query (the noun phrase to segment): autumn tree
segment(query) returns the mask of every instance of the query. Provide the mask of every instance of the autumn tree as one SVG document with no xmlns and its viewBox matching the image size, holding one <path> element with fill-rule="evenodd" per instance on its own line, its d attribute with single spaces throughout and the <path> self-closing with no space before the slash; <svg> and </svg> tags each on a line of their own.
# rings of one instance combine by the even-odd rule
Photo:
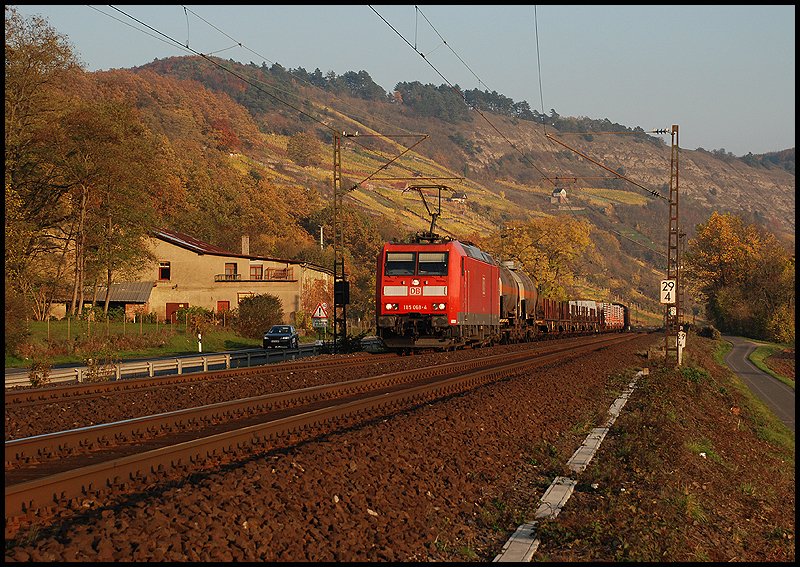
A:
<svg viewBox="0 0 800 567">
<path fill-rule="evenodd" d="M 61 123 L 57 159 L 72 187 L 69 221 L 74 228 L 73 247 L 74 253 L 72 302 L 71 313 L 80 316 L 87 286 L 105 280 L 104 311 L 108 310 L 110 286 L 117 270 L 134 269 L 150 256 L 145 242 L 149 232 L 156 227 L 158 215 L 150 195 L 152 187 L 160 183 L 157 143 L 133 110 L 124 104 L 98 95 L 90 96 L 63 119 Z"/>
<path fill-rule="evenodd" d="M 348 206 L 344 206 L 336 212 L 339 217 L 337 221 L 341 223 L 343 240 L 343 255 L 347 277 L 350 282 L 350 303 L 347 308 L 348 318 L 360 318 L 371 322 L 375 312 L 375 299 L 376 259 L 384 240 L 377 226 L 371 217 Z M 323 227 L 323 233 L 333 237 L 333 208 L 329 206 L 314 213 L 305 222 L 310 226 Z M 332 262 L 327 265 L 332 267 Z"/>
<path fill-rule="evenodd" d="M 576 272 L 584 266 L 587 256 L 593 251 L 593 245 L 590 239 L 591 228 L 587 220 L 558 216 L 537 218 L 527 221 L 519 221 L 511 222 L 486 241 L 486 249 L 497 258 L 504 260 L 512 260 L 535 279 L 539 292 L 546 297 L 564 300 L 567 296 L 566 289 L 573 284 Z"/>
<path fill-rule="evenodd" d="M 298 165 L 302 166 L 319 165 L 322 151 L 319 141 L 313 134 L 305 132 L 301 132 L 290 137 L 287 143 L 287 153 L 289 158 Z"/>
<path fill-rule="evenodd" d="M 746 225 L 740 217 L 728 213 L 722 214 L 714 212 L 705 224 L 698 225 L 695 239 L 689 240 L 684 258 L 684 277 L 690 292 L 705 304 L 706 314 L 721 331 L 787 342 L 794 341 L 794 321 L 792 316 L 795 298 L 794 256 L 774 235 L 754 224 Z"/>
<path fill-rule="evenodd" d="M 166 177 L 166 165 L 162 159 L 161 145 L 157 138 L 143 125 L 134 109 L 111 101 L 100 114 L 105 115 L 113 132 L 110 146 L 104 148 L 105 168 L 99 189 L 101 201 L 101 207 L 94 213 L 100 226 L 98 231 L 99 243 L 96 255 L 105 280 L 104 313 L 108 313 L 110 298 L 110 288 L 117 275 L 137 272 L 143 262 L 153 260 L 147 244 L 150 232 L 159 226 L 161 217 L 157 199 L 153 194 L 159 194 L 158 188 Z"/>
<path fill-rule="evenodd" d="M 7 288 L 15 289 L 25 297 L 29 313 L 38 319 L 45 318 L 55 297 L 71 296 L 73 314 L 80 311 L 86 286 L 104 281 L 108 290 L 116 271 L 134 269 L 146 257 L 145 236 L 154 226 L 161 208 L 155 200 L 161 185 L 174 179 L 165 172 L 160 143 L 145 126 L 130 102 L 124 99 L 126 88 L 113 89 L 114 80 L 82 71 L 67 42 L 41 18 L 22 19 L 13 8 L 6 7 L 6 58 L 5 169 L 7 214 L 5 223 Z M 72 291 L 63 289 L 69 270 L 72 275 Z"/>
<path fill-rule="evenodd" d="M 270 294 L 261 294 L 243 299 L 232 313 L 233 317 L 233 327 L 242 336 L 255 339 L 262 338 L 264 333 L 273 325 L 283 323 L 284 313 L 281 300 L 277 296 Z"/>
<path fill-rule="evenodd" d="M 65 91 L 81 78 L 82 72 L 66 38 L 59 34 L 41 17 L 22 18 L 13 6 L 5 6 L 5 149 L 5 271 L 6 295 L 15 294 L 21 300 L 10 303 L 27 308 L 41 297 L 36 268 L 42 266 L 42 259 L 65 253 L 68 239 L 62 235 L 70 233 L 64 222 L 68 215 L 66 196 L 73 187 L 63 179 L 63 172 L 54 161 L 53 127 L 70 108 L 70 97 Z M 55 262 L 60 269 L 64 262 Z"/>
</svg>

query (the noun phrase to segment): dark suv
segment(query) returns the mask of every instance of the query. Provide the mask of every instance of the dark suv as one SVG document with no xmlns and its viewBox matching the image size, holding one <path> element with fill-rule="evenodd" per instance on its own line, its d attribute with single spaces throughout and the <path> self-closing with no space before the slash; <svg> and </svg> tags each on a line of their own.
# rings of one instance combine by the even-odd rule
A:
<svg viewBox="0 0 800 567">
<path fill-rule="evenodd" d="M 299 344 L 299 336 L 295 328 L 291 325 L 285 325 L 275 325 L 265 332 L 263 338 L 263 349 L 279 347 L 286 347 L 292 349 L 298 348 Z"/>
</svg>

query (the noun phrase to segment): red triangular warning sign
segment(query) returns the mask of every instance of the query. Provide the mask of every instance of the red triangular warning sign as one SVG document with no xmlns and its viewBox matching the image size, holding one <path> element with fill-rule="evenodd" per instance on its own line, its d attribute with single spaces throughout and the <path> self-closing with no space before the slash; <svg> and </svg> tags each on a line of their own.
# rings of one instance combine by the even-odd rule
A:
<svg viewBox="0 0 800 567">
<path fill-rule="evenodd" d="M 318 304 L 313 314 L 312 313 L 312 318 L 323 318 L 327 319 L 328 317 L 327 313 L 322 303 Z"/>
</svg>

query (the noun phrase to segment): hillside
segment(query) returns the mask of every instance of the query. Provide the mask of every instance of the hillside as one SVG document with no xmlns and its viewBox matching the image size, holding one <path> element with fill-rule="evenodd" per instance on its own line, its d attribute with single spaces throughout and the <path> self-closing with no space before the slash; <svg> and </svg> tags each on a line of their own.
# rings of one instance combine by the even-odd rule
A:
<svg viewBox="0 0 800 567">
<path fill-rule="evenodd" d="M 671 144 L 670 135 L 655 136 L 615 124 L 610 134 L 596 131 L 608 121 L 557 118 L 554 126 L 487 111 L 472 111 L 446 120 L 426 113 L 423 108 L 377 90 L 352 87 L 354 73 L 336 79 L 350 79 L 350 88 L 303 80 L 303 75 L 280 68 L 222 62 L 247 82 L 196 57 L 164 59 L 129 71 L 114 71 L 138 83 L 137 106 L 173 144 L 191 151 L 186 138 L 198 137 L 191 147 L 202 148 L 205 158 L 268 186 L 269 196 L 252 194 L 261 213 L 246 224 L 234 217 L 220 218 L 213 229 L 200 216 L 210 203 L 196 203 L 197 215 L 192 223 L 182 214 L 173 220 L 181 228 L 234 250 L 242 233 L 250 233 L 254 253 L 292 253 L 287 241 L 313 243 L 330 216 L 333 143 L 332 132 L 349 133 L 341 141 L 342 188 L 349 189 L 343 205 L 365 214 L 382 238 L 400 238 L 407 232 L 429 229 L 431 219 L 425 205 L 437 208 L 438 191 L 425 190 L 427 203 L 409 185 L 442 185 L 442 209 L 436 225 L 437 232 L 489 244 L 506 222 L 546 215 L 559 215 L 586 218 L 593 224 L 597 258 L 580 279 L 592 293 L 639 303 L 658 315 L 655 286 L 664 273 L 668 208 L 665 197 L 669 194 Z M 794 244 L 794 148 L 783 153 L 779 164 L 772 155 L 741 158 L 719 152 L 681 149 L 679 156 L 680 222 L 690 239 L 696 224 L 704 222 L 712 211 L 733 212 L 766 227 L 788 242 Z M 300 133 L 310 133 L 317 141 L 314 158 L 302 166 L 291 159 L 288 145 Z M 560 207 L 550 202 L 555 188 L 565 188 L 568 202 Z M 249 216 L 247 199 L 238 193 L 236 209 L 228 213 Z M 456 190 L 466 193 L 466 202 L 453 202 L 448 199 Z M 571 131 L 587 123 L 596 129 L 589 134 Z M 271 208 L 276 209 L 273 221 L 259 224 Z M 363 71 L 360 84 L 375 85 Z M 181 106 L 201 99 L 203 108 Z M 369 253 L 356 260 L 371 264 Z M 150 93 L 161 91 L 157 105 Z M 172 103 L 166 104 L 164 91 L 170 92 Z M 200 156 L 183 158 L 197 162 Z"/>
<path fill-rule="evenodd" d="M 365 100 L 340 92 L 335 95 L 292 78 L 297 97 L 312 104 L 321 120 L 336 121 L 341 130 L 354 129 L 375 134 L 412 133 L 427 135 L 428 139 L 411 153 L 426 157 L 446 167 L 451 175 L 464 175 L 483 189 L 499 193 L 503 181 L 523 183 L 523 193 L 536 193 L 536 189 L 552 190 L 554 184 L 544 177 L 568 179 L 577 177 L 576 198 L 581 199 L 581 189 L 611 184 L 649 198 L 646 192 L 613 176 L 596 165 L 543 136 L 545 131 L 610 169 L 618 172 L 648 188 L 665 193 L 668 187 L 670 158 L 670 135 L 647 135 L 625 136 L 626 131 L 582 134 L 541 125 L 529 120 L 521 120 L 488 112 L 474 113 L 468 121 L 450 123 L 434 117 L 420 115 L 395 99 Z M 680 196 L 704 209 L 748 214 L 766 224 L 776 225 L 793 239 L 794 227 L 794 150 L 790 153 L 791 168 L 766 167 L 769 161 L 750 155 L 740 160 L 731 154 L 682 148 L 680 156 Z M 275 89 L 284 88 L 286 71 L 245 66 L 226 61 L 225 65 L 246 76 L 257 70 L 261 90 L 274 96 L 256 93 L 271 103 L 269 107 L 247 106 L 255 119 L 265 128 L 273 112 L 282 115 L 283 121 L 293 121 L 291 129 L 307 129 L 309 121 L 286 104 L 276 102 L 277 98 L 296 105 L 296 99 Z M 230 81 L 213 80 L 225 71 L 204 68 L 188 57 L 154 62 L 141 68 L 173 76 L 198 80 L 213 90 L 230 91 Z M 524 204 L 526 209 L 541 209 L 545 196 L 540 194 L 540 200 Z M 413 158 L 400 162 L 419 170 Z M 583 119 L 578 124 L 597 122 Z M 503 204 L 495 203 L 500 212 Z"/>
</svg>

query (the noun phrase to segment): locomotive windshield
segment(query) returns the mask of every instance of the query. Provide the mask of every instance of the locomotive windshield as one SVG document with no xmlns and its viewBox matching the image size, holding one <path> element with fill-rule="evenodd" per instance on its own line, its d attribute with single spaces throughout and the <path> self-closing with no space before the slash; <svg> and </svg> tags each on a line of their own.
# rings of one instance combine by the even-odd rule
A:
<svg viewBox="0 0 800 567">
<path fill-rule="evenodd" d="M 408 275 L 414 275 L 416 262 L 416 253 L 412 252 L 387 252 L 386 256 L 385 271 L 385 275 L 391 276 Z"/>
<path fill-rule="evenodd" d="M 423 276 L 446 276 L 448 273 L 448 252 L 398 252 L 387 252 L 386 256 L 385 271 L 385 275 L 390 276 L 418 275 Z"/>
<path fill-rule="evenodd" d="M 419 252 L 419 258 L 418 275 L 447 275 L 448 271 L 448 252 Z"/>
</svg>

